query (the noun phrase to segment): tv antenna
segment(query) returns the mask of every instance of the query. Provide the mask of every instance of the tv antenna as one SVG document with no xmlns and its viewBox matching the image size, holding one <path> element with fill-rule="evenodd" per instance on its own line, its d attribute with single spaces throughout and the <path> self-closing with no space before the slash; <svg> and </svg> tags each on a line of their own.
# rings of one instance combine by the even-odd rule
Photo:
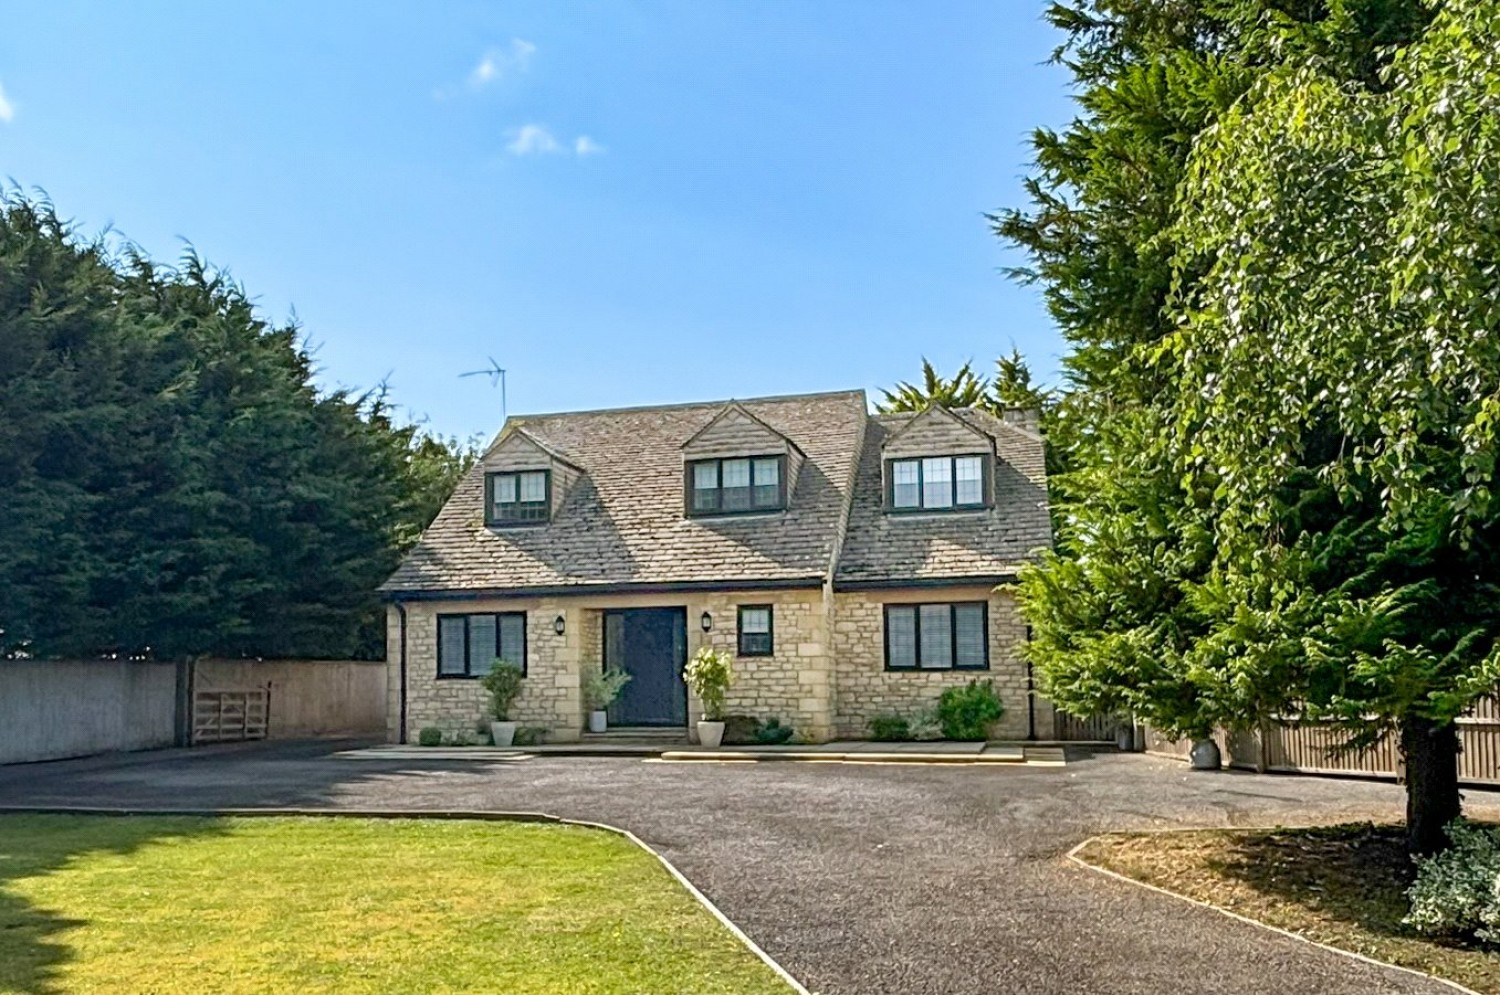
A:
<svg viewBox="0 0 1500 995">
<path fill-rule="evenodd" d="M 506 401 L 506 370 L 500 367 L 494 357 L 489 357 L 490 368 L 461 373 L 458 377 L 463 378 L 485 375 L 490 378 L 492 387 L 497 385 L 501 388 L 502 412 L 502 418 L 508 417 L 508 413 Z"/>
</svg>

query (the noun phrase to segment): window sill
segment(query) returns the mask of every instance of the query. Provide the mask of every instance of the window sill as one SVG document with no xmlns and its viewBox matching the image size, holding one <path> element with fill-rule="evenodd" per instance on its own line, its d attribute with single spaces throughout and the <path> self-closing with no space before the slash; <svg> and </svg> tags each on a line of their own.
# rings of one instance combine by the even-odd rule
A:
<svg viewBox="0 0 1500 995">
<path fill-rule="evenodd" d="M 884 513 L 890 516 L 903 518 L 924 517 L 946 517 L 964 515 L 972 515 L 977 516 L 993 511 L 993 507 L 988 505 L 979 505 L 943 509 L 921 508 L 900 508 L 888 507 L 884 508 Z"/>
<path fill-rule="evenodd" d="M 936 674 L 959 673 L 980 673 L 990 671 L 991 667 L 987 664 L 982 666 L 975 666 L 971 665 L 936 668 L 908 667 L 893 667 L 888 665 L 883 668 L 885 673 L 906 674 Z"/>
</svg>

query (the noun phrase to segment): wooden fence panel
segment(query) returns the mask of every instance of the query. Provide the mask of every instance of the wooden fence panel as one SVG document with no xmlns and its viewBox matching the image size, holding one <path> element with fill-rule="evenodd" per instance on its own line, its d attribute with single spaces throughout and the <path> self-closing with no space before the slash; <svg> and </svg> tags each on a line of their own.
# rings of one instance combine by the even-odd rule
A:
<svg viewBox="0 0 1500 995">
<path fill-rule="evenodd" d="M 1404 778 L 1404 770 L 1397 737 L 1392 734 L 1371 747 L 1351 752 L 1338 749 L 1345 736 L 1334 724 L 1288 716 L 1266 724 L 1261 732 L 1226 735 L 1221 729 L 1215 735 L 1231 767 L 1255 767 L 1258 757 L 1268 770 L 1297 773 L 1336 774 Z M 1472 711 L 1457 720 L 1460 741 L 1459 776 L 1464 783 L 1500 785 L 1500 699 L 1488 698 L 1480 700 Z M 1185 759 L 1192 745 L 1186 740 L 1171 740 L 1147 726 L 1145 751 L 1160 755 Z"/>
<path fill-rule="evenodd" d="M 1393 737 L 1389 737 L 1372 747 L 1355 751 L 1343 751 L 1338 748 L 1344 738 L 1343 733 L 1332 724 L 1287 717 L 1267 725 L 1262 734 L 1266 767 L 1274 771 L 1376 775 L 1391 775 L 1399 771 L 1399 752 Z"/>
<path fill-rule="evenodd" d="M 1492 697 L 1480 701 L 1472 712 L 1458 720 L 1459 734 L 1461 746 L 1459 774 L 1461 780 L 1490 784 L 1500 784 L 1500 702 Z"/>
<path fill-rule="evenodd" d="M 1073 716 L 1057 710 L 1054 714 L 1053 739 L 1071 742 L 1114 742 L 1119 721 L 1116 716 L 1107 714 L 1084 717 Z"/>
</svg>

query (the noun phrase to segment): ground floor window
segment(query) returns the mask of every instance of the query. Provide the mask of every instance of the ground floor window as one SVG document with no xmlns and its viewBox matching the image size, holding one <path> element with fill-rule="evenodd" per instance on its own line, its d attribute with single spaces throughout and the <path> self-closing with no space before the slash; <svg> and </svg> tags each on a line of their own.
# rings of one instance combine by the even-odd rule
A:
<svg viewBox="0 0 1500 995">
<path fill-rule="evenodd" d="M 987 606 L 985 602 L 890 604 L 885 606 L 885 656 L 887 670 L 988 669 Z"/>
<path fill-rule="evenodd" d="M 772 607 L 768 605 L 755 606 L 745 605 L 738 608 L 738 656 L 769 656 L 773 654 L 773 632 Z"/>
<path fill-rule="evenodd" d="M 496 659 L 501 659 L 526 669 L 525 612 L 520 612 L 439 615 L 437 637 L 438 677 L 481 677 L 491 670 Z"/>
</svg>

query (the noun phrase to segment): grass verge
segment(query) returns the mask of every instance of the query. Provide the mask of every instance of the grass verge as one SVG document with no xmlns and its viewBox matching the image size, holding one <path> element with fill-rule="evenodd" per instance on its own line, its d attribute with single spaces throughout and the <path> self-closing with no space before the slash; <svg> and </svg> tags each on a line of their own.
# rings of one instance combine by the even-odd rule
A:
<svg viewBox="0 0 1500 995">
<path fill-rule="evenodd" d="M 1405 852 L 1402 827 L 1354 824 L 1306 829 L 1212 830 L 1150 834 L 1110 834 L 1091 841 L 1077 855 L 1085 862 L 1288 931 L 1328 945 L 1451 980 L 1487 995 L 1500 995 L 1500 956 L 1477 948 L 1439 942 L 1420 936 L 1400 923 L 1409 908 L 1405 893 L 1414 871 Z"/>
<path fill-rule="evenodd" d="M 34 994 L 94 991 L 171 993 L 414 992 L 502 991 L 522 995 L 688 992 L 786 995 L 787 986 L 674 881 L 657 860 L 622 837 L 580 827 L 461 820 L 52 816 L 0 815 L 0 992 Z"/>
</svg>

